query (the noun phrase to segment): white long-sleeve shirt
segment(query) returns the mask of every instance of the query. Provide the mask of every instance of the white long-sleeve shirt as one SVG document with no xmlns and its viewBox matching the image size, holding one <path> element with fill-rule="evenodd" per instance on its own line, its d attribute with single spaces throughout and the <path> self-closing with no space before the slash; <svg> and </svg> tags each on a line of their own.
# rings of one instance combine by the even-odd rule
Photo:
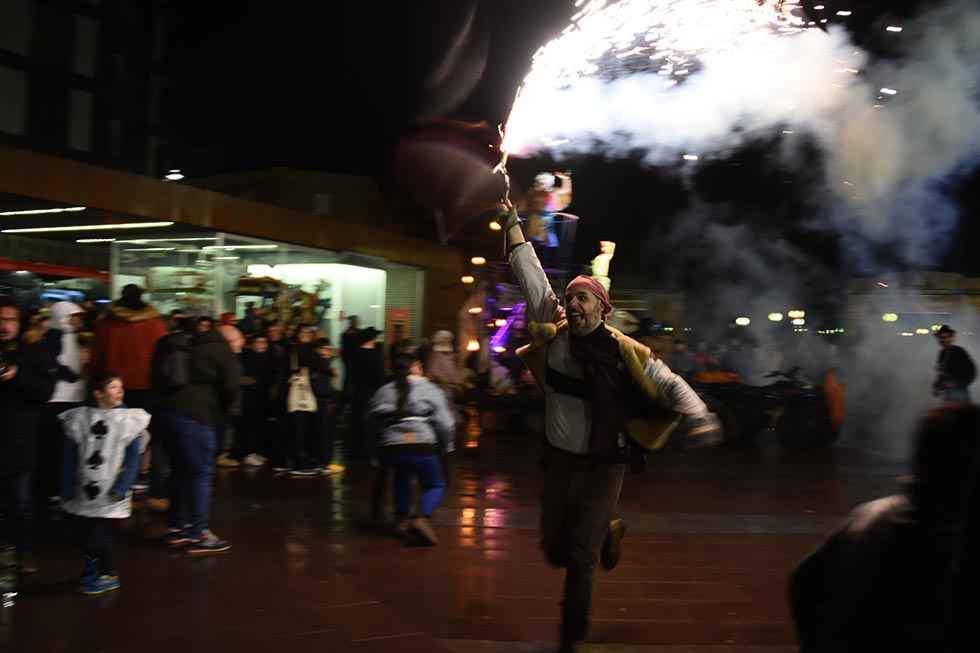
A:
<svg viewBox="0 0 980 653">
<path fill-rule="evenodd" d="M 591 402 L 556 391 L 542 379 L 541 381 L 545 397 L 546 435 L 551 446 L 573 453 L 587 453 L 591 422 Z M 526 243 L 513 249 L 509 258 L 510 265 L 521 286 L 527 302 L 527 317 L 532 322 L 558 322 L 566 316 L 531 245 Z M 664 362 L 651 357 L 645 365 L 644 374 L 654 381 L 664 400 L 664 406 L 689 417 L 704 417 L 708 412 L 706 405 L 681 377 L 673 373 Z M 547 365 L 560 373 L 578 379 L 584 379 L 583 370 L 571 354 L 568 330 L 563 330 L 550 342 L 547 354 Z"/>
</svg>

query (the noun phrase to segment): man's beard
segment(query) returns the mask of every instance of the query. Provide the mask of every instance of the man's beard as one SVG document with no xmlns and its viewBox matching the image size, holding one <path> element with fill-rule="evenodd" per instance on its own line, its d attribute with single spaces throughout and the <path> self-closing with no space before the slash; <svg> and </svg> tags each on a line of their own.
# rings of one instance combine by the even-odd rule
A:
<svg viewBox="0 0 980 653">
<path fill-rule="evenodd" d="M 601 315 L 595 314 L 590 315 L 571 313 L 568 316 L 569 329 L 572 335 L 577 336 L 584 336 L 589 334 L 598 326 L 601 321 Z"/>
</svg>

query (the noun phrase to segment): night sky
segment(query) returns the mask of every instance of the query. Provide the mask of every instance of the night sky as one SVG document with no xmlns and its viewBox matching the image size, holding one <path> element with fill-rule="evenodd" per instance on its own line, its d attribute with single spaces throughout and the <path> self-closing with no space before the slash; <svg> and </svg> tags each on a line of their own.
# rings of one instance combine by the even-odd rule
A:
<svg viewBox="0 0 980 653">
<path fill-rule="evenodd" d="M 401 136 L 421 117 L 445 117 L 494 123 L 505 120 L 515 92 L 537 47 L 559 33 L 575 10 L 571 0 L 500 0 L 496 1 L 424 0 L 403 3 L 195 2 L 184 14 L 175 62 L 177 88 L 171 109 L 177 113 L 177 127 L 188 144 L 181 164 L 192 176 L 280 165 L 373 176 L 385 188 L 391 188 L 392 151 Z M 580 264 L 593 257 L 599 238 L 619 241 L 616 264 L 632 285 L 690 287 L 700 275 L 696 249 L 686 253 L 691 258 L 664 264 L 672 216 L 691 207 L 693 189 L 702 203 L 739 209 L 723 220 L 745 222 L 762 238 L 784 238 L 829 268 L 840 269 L 837 235 L 816 232 L 804 225 L 810 194 L 805 170 L 788 170 L 774 165 L 765 154 L 774 143 L 761 141 L 701 167 L 686 181 L 673 171 L 643 166 L 641 152 L 632 160 L 606 160 L 596 154 L 558 163 L 541 160 L 516 161 L 510 166 L 515 180 L 525 186 L 537 170 L 572 169 L 576 180 L 574 211 L 582 216 L 575 257 Z M 961 198 L 964 211 L 958 243 L 936 267 L 980 275 L 980 257 L 972 255 L 980 239 L 975 217 L 980 216 L 980 174 L 975 173 L 950 189 Z M 910 16 L 924 1 L 826 1 L 822 4 L 853 9 L 861 18 L 850 21 L 856 40 L 881 58 L 893 55 L 873 34 L 886 6 L 892 17 Z M 455 74 L 440 75 L 440 64 L 472 12 L 471 32 Z"/>
</svg>

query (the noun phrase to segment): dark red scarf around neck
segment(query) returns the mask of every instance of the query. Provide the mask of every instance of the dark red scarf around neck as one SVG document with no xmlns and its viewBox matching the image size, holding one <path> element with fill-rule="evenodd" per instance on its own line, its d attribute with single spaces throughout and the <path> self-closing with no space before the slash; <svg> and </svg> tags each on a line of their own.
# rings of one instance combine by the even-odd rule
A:
<svg viewBox="0 0 980 653">
<path fill-rule="evenodd" d="M 627 423 L 627 399 L 630 389 L 630 380 L 620 368 L 621 357 L 618 343 L 603 322 L 589 334 L 579 337 L 569 334 L 570 351 L 574 359 L 583 369 L 591 405 L 592 421 L 590 426 L 589 453 L 600 459 L 618 457 L 621 453 L 618 436 L 625 431 Z"/>
</svg>

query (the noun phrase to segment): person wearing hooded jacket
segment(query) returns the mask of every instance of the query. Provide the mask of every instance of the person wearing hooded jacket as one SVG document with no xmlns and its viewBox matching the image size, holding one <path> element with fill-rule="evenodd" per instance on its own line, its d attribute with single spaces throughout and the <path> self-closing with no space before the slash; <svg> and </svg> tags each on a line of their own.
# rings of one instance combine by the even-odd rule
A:
<svg viewBox="0 0 980 653">
<path fill-rule="evenodd" d="M 229 543 L 217 537 L 210 529 L 210 511 L 212 483 L 215 474 L 217 450 L 219 443 L 216 430 L 227 418 L 240 413 L 240 365 L 226 339 L 219 331 L 211 330 L 192 334 L 188 366 L 189 382 L 162 394 L 159 398 L 155 422 L 159 420 L 173 468 L 173 492 L 169 508 L 167 543 L 176 546 L 186 546 L 189 554 L 204 554 L 225 551 L 232 547 Z"/>
<path fill-rule="evenodd" d="M 136 408 L 147 408 L 151 406 L 150 392 L 151 388 L 151 364 L 157 341 L 167 333 L 166 323 L 157 310 L 142 300 L 142 289 L 134 284 L 128 284 L 122 288 L 121 298 L 112 304 L 107 315 L 97 323 L 95 334 L 92 361 L 92 373 L 98 375 L 111 371 L 119 375 L 127 390 L 127 405 Z"/>
<path fill-rule="evenodd" d="M 426 544 L 435 545 L 439 540 L 430 522 L 431 516 L 442 500 L 445 487 L 441 455 L 455 450 L 455 419 L 443 392 L 438 386 L 424 376 L 421 363 L 409 349 L 397 355 L 393 362 L 393 380 L 377 390 L 370 401 L 366 417 L 370 430 L 378 432 L 381 459 L 395 472 L 395 512 L 399 530 L 403 535 L 421 538 Z M 410 516 L 413 477 L 420 483 L 419 515 Z"/>
<path fill-rule="evenodd" d="M 37 471 L 40 496 L 57 500 L 60 486 L 60 470 L 65 441 L 63 424 L 58 415 L 63 412 L 80 406 L 85 400 L 86 384 L 82 377 L 83 369 L 83 357 L 78 335 L 84 327 L 84 310 L 74 303 L 63 301 L 51 305 L 51 316 L 52 328 L 46 333 L 43 341 L 55 381 L 54 391 L 45 408 L 41 420 L 38 467 Z"/>
</svg>

